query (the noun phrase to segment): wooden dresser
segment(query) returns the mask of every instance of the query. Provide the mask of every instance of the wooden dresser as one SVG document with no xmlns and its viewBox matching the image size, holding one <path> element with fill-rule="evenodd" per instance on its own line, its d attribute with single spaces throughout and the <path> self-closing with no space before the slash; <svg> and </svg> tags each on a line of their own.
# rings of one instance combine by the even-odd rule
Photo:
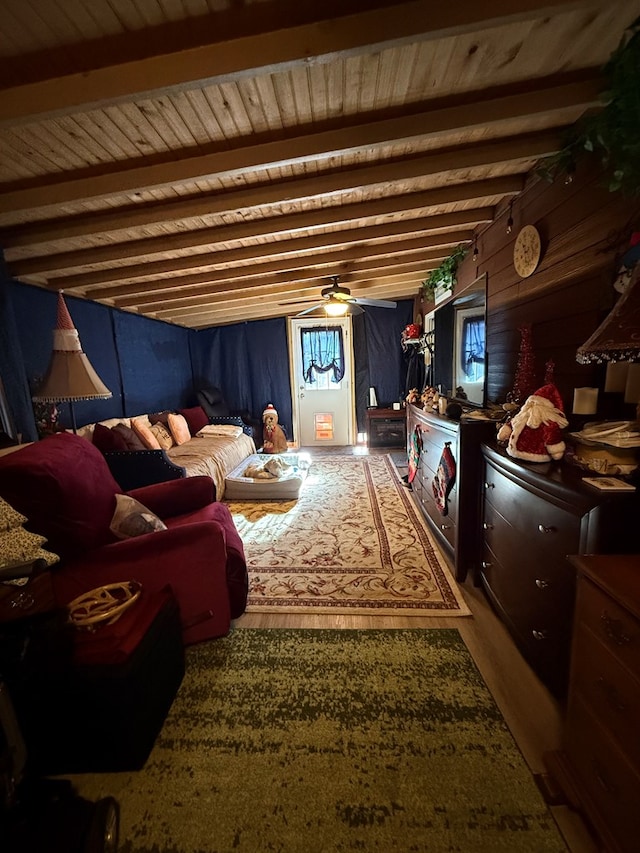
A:
<svg viewBox="0 0 640 853">
<path fill-rule="evenodd" d="M 494 422 L 485 420 L 463 420 L 458 422 L 437 414 L 428 413 L 411 404 L 407 404 L 407 447 L 410 454 L 415 431 L 418 431 L 422 447 L 418 467 L 412 487 L 415 496 L 443 553 L 454 569 L 456 580 L 464 581 L 468 573 L 475 575 L 479 569 L 480 549 L 480 510 L 481 442 L 495 436 L 496 427 Z M 444 516 L 436 504 L 432 486 L 443 450 L 448 442 L 456 464 L 456 479 L 447 502 L 448 513 Z"/>
<path fill-rule="evenodd" d="M 599 835 L 607 853 L 636 853 L 640 843 L 640 554 L 632 556 L 574 556 L 569 559 L 578 572 L 578 584 L 568 700 L 561 750 L 546 755 L 547 766 L 573 806 L 581 810 Z"/>
<path fill-rule="evenodd" d="M 483 532 L 481 583 L 494 608 L 506 625 L 525 659 L 555 695 L 564 696 L 567 688 L 572 626 L 575 597 L 575 570 L 565 557 L 569 554 L 604 553 L 628 553 L 638 548 L 637 524 L 640 517 L 640 500 L 637 493 L 604 493 L 582 483 L 583 470 L 566 462 L 528 463 L 511 458 L 503 449 L 484 444 L 482 450 L 484 459 L 482 524 Z"/>
</svg>

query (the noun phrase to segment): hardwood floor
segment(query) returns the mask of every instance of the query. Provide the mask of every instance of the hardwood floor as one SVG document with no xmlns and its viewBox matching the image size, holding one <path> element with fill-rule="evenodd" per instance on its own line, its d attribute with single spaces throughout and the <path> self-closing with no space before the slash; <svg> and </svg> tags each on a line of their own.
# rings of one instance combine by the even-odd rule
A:
<svg viewBox="0 0 640 853">
<path fill-rule="evenodd" d="M 469 581 L 459 587 L 471 611 L 471 617 L 401 617 L 324 614 L 287 614 L 247 613 L 235 622 L 236 627 L 271 628 L 332 628 L 336 629 L 399 628 L 437 628 L 452 627 L 458 629 L 505 719 L 532 773 L 537 777 L 547 775 L 543 757 L 545 752 L 560 747 L 562 707 L 539 680 L 521 656 L 504 626 L 494 613 L 483 592 Z M 564 805 L 555 805 L 551 809 L 571 853 L 599 853 L 600 849 L 588 832 L 579 815 Z M 343 448 L 300 448 L 313 455 L 334 454 L 391 453 L 397 465 L 402 466 L 404 455 L 402 450 L 377 449 L 368 451 L 365 445 Z"/>
</svg>

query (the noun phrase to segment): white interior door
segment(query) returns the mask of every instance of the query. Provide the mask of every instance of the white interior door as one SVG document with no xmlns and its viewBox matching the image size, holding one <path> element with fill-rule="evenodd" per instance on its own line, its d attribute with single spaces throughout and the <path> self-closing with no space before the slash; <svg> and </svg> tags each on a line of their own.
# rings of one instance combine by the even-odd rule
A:
<svg viewBox="0 0 640 853">
<path fill-rule="evenodd" d="M 354 395 L 352 338 L 350 316 L 338 319 L 310 318 L 290 319 L 289 324 L 293 401 L 294 431 L 300 446 L 341 446 L 354 444 Z M 324 371 L 311 370 L 305 375 L 303 356 L 302 330 L 331 331 L 339 329 L 342 335 L 344 360 L 344 376 L 336 382 L 335 370 L 331 369 Z"/>
</svg>

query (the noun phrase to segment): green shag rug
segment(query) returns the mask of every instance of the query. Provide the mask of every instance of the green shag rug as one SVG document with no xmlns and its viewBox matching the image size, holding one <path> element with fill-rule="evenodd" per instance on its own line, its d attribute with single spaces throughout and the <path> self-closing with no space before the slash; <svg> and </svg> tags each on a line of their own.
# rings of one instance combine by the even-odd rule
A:
<svg viewBox="0 0 640 853">
<path fill-rule="evenodd" d="M 226 638 L 187 649 L 187 674 L 146 767 L 141 772 L 74 777 L 80 793 L 92 799 L 111 794 L 121 803 L 121 853 L 335 853 L 339 851 L 505 853 L 567 853 L 565 844 L 504 721 L 456 629 L 356 630 L 237 629 Z"/>
</svg>

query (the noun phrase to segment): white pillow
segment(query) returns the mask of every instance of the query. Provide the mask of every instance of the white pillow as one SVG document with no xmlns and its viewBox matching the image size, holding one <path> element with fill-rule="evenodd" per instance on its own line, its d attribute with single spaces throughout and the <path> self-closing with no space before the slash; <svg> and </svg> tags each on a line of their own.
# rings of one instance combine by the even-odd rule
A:
<svg viewBox="0 0 640 853">
<path fill-rule="evenodd" d="M 110 529 L 118 539 L 126 539 L 149 533 L 167 529 L 163 521 L 142 504 L 128 495 L 118 494 L 116 498 L 116 509 L 110 525 Z"/>
<path fill-rule="evenodd" d="M 203 427 L 197 434 L 199 436 L 214 436 L 216 435 L 238 437 L 244 433 L 242 427 L 228 424 L 210 424 Z"/>
</svg>

